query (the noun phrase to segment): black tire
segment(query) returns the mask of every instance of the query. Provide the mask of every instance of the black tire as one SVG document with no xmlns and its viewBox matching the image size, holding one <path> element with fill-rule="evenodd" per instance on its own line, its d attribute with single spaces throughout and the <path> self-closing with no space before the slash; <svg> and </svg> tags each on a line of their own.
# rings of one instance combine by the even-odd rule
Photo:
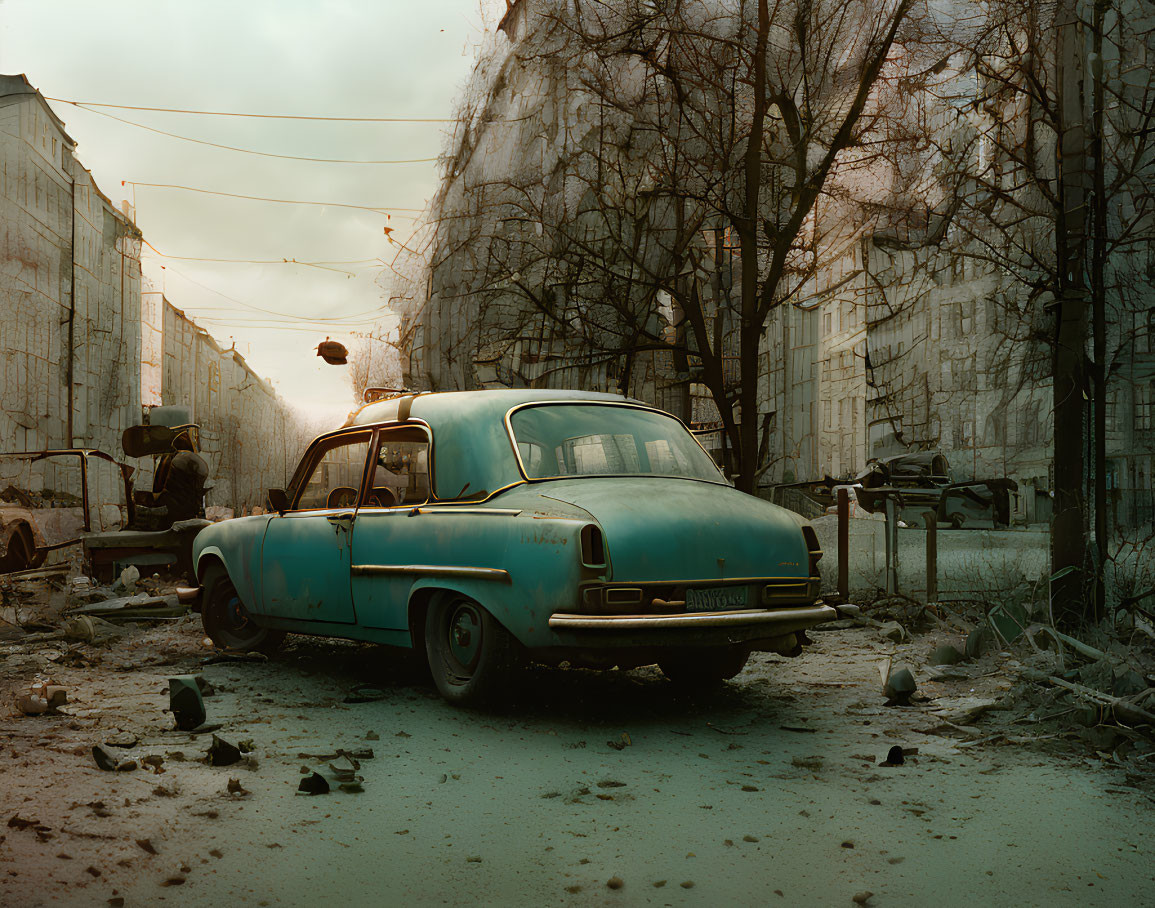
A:
<svg viewBox="0 0 1155 908">
<path fill-rule="evenodd" d="M 237 651 L 257 651 L 271 653 L 279 649 L 285 638 L 285 633 L 259 626 L 249 614 L 224 568 L 215 565 L 206 574 L 202 607 L 202 621 L 205 632 L 217 647 Z"/>
<path fill-rule="evenodd" d="M 425 645 L 430 673 L 439 692 L 451 704 L 464 706 L 479 706 L 493 703 L 506 691 L 521 662 L 517 641 L 493 616 L 475 601 L 459 594 L 445 594 L 436 597 L 431 603 L 424 624 Z"/>
<path fill-rule="evenodd" d="M 680 686 L 702 688 L 714 687 L 737 676 L 745 666 L 750 652 L 742 647 L 719 647 L 706 649 L 697 649 L 675 652 L 659 660 L 659 667 L 669 680 Z"/>
</svg>

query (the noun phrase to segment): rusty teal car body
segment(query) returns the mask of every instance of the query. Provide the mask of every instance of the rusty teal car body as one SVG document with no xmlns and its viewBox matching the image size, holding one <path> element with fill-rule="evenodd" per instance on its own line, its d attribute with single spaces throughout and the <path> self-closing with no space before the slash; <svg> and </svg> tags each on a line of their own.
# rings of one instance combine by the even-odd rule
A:
<svg viewBox="0 0 1155 908">
<path fill-rule="evenodd" d="M 271 647 L 287 632 L 338 636 L 424 650 L 438 688 L 450 701 L 472 703 L 495 696 L 525 659 L 599 667 L 657 664 L 675 682 L 713 684 L 738 673 L 753 649 L 797 655 L 809 627 L 834 617 L 834 609 L 817 604 L 819 545 L 812 529 L 798 515 L 732 488 L 690 432 L 675 417 L 619 395 L 575 391 L 497 390 L 407 394 L 365 406 L 338 429 L 312 442 L 286 490 L 270 491 L 274 512 L 221 522 L 199 533 L 194 553 L 206 630 L 218 644 L 239 649 Z"/>
</svg>

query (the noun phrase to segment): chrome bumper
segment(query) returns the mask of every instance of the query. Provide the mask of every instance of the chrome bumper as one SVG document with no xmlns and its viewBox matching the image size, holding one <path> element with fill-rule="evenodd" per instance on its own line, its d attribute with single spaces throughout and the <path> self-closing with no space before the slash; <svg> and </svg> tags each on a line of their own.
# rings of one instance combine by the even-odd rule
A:
<svg viewBox="0 0 1155 908">
<path fill-rule="evenodd" d="M 752 609 L 722 612 L 645 615 L 592 615 L 556 613 L 549 618 L 549 626 L 553 631 L 602 631 L 613 633 L 653 630 L 723 628 L 755 628 L 769 636 L 776 636 L 795 632 L 838 618 L 836 610 L 823 604 L 810 606 L 769 609 Z"/>
</svg>

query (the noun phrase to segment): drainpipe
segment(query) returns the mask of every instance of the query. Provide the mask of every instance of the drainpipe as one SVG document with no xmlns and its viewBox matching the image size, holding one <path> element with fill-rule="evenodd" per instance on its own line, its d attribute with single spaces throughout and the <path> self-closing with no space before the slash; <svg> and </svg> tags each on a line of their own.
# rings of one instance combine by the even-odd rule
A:
<svg viewBox="0 0 1155 908">
<path fill-rule="evenodd" d="M 66 435 L 68 448 L 75 447 L 74 430 L 74 341 L 76 306 L 76 185 L 75 176 L 70 173 L 71 213 L 70 267 L 69 312 L 67 326 L 67 353 L 66 368 L 67 402 Z"/>
</svg>

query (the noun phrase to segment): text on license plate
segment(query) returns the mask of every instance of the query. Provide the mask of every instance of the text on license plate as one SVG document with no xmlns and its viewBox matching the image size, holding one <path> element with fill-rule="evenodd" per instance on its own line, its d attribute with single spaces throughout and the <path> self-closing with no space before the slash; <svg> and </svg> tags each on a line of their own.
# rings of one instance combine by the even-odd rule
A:
<svg viewBox="0 0 1155 908">
<path fill-rule="evenodd" d="M 730 586 L 732 587 L 700 588 L 689 588 L 686 592 L 686 610 L 690 612 L 735 609 L 746 608 L 748 603 L 747 589 L 742 586 Z"/>
</svg>

